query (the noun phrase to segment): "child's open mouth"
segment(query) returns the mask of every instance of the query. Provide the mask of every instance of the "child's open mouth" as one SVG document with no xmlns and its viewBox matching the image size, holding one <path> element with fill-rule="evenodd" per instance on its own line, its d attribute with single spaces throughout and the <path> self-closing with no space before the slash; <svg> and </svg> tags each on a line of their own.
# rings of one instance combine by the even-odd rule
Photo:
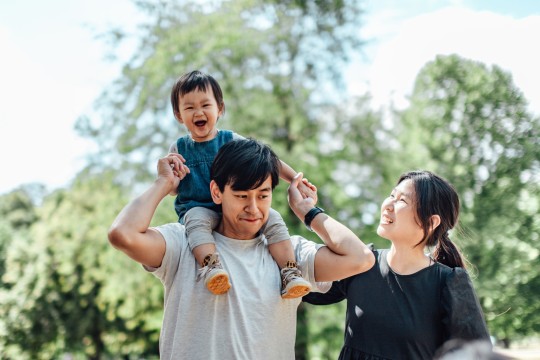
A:
<svg viewBox="0 0 540 360">
<path fill-rule="evenodd" d="M 203 127 L 206 123 L 206 121 L 204 120 L 199 120 L 201 121 L 197 121 L 193 124 L 195 124 L 195 126 L 199 127 Z"/>
</svg>

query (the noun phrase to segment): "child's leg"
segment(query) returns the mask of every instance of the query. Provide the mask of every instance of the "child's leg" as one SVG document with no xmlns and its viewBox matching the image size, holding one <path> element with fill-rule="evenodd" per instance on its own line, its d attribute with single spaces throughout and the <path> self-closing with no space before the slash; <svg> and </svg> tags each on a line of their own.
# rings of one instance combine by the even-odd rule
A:
<svg viewBox="0 0 540 360">
<path fill-rule="evenodd" d="M 201 207 L 196 207 L 189 210 L 184 217 L 184 221 L 188 243 L 197 262 L 202 267 L 199 269 L 198 280 L 204 278 L 205 284 L 210 291 L 215 294 L 223 294 L 229 290 L 230 286 L 228 273 L 223 268 L 219 260 L 212 232 L 219 222 L 220 218 L 217 213 L 209 209 Z"/>
<path fill-rule="evenodd" d="M 281 216 L 277 211 L 270 209 L 269 217 L 268 221 L 263 230 L 268 242 L 269 251 L 279 267 L 282 280 L 281 296 L 284 298 L 295 298 L 303 296 L 311 290 L 311 284 L 303 278 L 300 271 L 297 266 L 293 246 L 289 239 L 288 230 Z"/>
<path fill-rule="evenodd" d="M 269 243 L 268 247 L 271 254 L 273 258 L 278 265 L 280 269 L 287 267 L 288 262 L 293 261 L 294 263 L 295 259 L 294 250 L 291 241 L 287 240 L 277 242 Z"/>
</svg>

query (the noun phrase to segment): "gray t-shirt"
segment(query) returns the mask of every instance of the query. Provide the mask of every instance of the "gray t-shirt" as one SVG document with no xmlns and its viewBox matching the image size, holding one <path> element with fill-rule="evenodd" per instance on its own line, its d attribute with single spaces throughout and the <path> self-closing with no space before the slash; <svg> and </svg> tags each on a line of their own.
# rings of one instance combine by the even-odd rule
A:
<svg viewBox="0 0 540 360">
<path fill-rule="evenodd" d="M 207 290 L 203 282 L 196 282 L 197 264 L 188 246 L 183 224 L 173 223 L 156 228 L 163 236 L 166 242 L 166 251 L 160 268 L 145 268 L 161 280 L 165 287 L 164 316 L 160 337 L 160 359 L 245 359 L 270 360 L 295 359 L 294 348 L 296 332 L 296 311 L 302 299 L 282 299 L 280 295 L 281 282 L 278 268 L 267 248 L 264 236 L 249 240 L 237 240 L 228 238 L 214 232 L 217 250 L 224 267 L 229 273 L 232 287 L 225 295 L 213 295 Z M 327 292 L 332 283 L 315 283 L 314 262 L 316 251 L 323 246 L 294 235 L 291 239 L 299 266 L 305 279 L 311 282 L 314 291 Z"/>
</svg>

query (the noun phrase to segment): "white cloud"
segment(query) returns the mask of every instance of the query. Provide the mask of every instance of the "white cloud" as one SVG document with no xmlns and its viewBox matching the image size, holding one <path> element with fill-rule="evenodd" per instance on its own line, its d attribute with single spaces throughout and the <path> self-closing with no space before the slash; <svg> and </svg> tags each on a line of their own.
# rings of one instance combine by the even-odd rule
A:
<svg viewBox="0 0 540 360">
<path fill-rule="evenodd" d="M 83 109 L 88 107 L 95 94 L 95 89 L 74 84 L 68 73 L 44 68 L 40 61 L 40 55 L 32 56 L 19 47 L 6 31 L 0 29 L 0 45 L 3 55 L 0 61 L 0 97 L 2 101 L 0 108 L 0 150 L 3 173 L 0 182 L 0 192 L 4 192 L 26 182 L 41 182 L 53 187 L 65 185 L 73 177 L 76 170 L 82 166 L 82 156 L 89 147 L 89 143 L 79 138 L 73 131 L 74 120 L 80 115 Z M 68 66 L 59 59 L 58 66 Z"/>
<path fill-rule="evenodd" d="M 367 81 L 362 87 L 359 81 L 351 89 L 356 92 L 370 91 L 373 96 L 374 106 L 388 105 L 392 100 L 400 109 L 407 105 L 406 95 L 412 91 L 414 80 L 419 71 L 428 61 L 432 61 L 439 54 L 455 54 L 490 65 L 495 64 L 512 74 L 515 83 L 524 93 L 530 104 L 530 109 L 540 115 L 540 53 L 535 50 L 535 34 L 540 33 L 540 16 L 531 16 L 519 19 L 484 11 L 475 11 L 460 7 L 450 7 L 411 18 L 401 23 L 393 37 L 383 32 L 383 39 L 374 50 L 372 63 L 358 74 L 365 74 Z"/>
<path fill-rule="evenodd" d="M 0 164 L 3 169 L 0 179 L 0 195 L 24 183 L 38 182 L 46 185 L 51 189 L 67 185 L 84 165 L 84 156 L 93 148 L 94 144 L 77 136 L 74 130 L 75 119 L 91 110 L 93 102 L 104 88 L 119 74 L 118 64 L 106 63 L 103 59 L 105 52 L 104 43 L 94 38 L 95 31 L 104 31 L 109 24 L 119 24 L 129 31 L 142 16 L 136 13 L 134 5 L 128 0 L 116 1 L 112 4 L 103 0 L 99 0 L 77 5 L 68 0 L 59 0 L 52 4 L 45 4 L 37 1 L 32 4 L 32 12 L 28 12 L 28 4 L 13 2 L 0 4 L 0 50 L 3 54 L 0 58 L 0 145 Z"/>
</svg>

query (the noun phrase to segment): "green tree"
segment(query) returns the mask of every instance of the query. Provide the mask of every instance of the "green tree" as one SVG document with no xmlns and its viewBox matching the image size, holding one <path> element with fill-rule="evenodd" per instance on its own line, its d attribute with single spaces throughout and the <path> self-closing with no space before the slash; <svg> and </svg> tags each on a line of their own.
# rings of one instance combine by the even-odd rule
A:
<svg viewBox="0 0 540 360">
<path fill-rule="evenodd" d="M 423 68 L 417 77 L 409 108 L 403 114 L 403 126 L 399 131 L 403 148 L 403 164 L 410 168 L 421 167 L 433 170 L 447 178 L 455 185 L 462 198 L 462 223 L 467 235 L 461 242 L 465 254 L 477 270 L 475 281 L 491 333 L 506 342 L 517 337 L 539 332 L 539 305 L 532 300 L 540 296 L 538 236 L 540 229 L 538 217 L 540 185 L 540 120 L 527 111 L 527 103 L 522 93 L 513 83 L 511 75 L 497 66 L 488 67 L 481 63 L 454 56 L 438 56 Z"/>
<path fill-rule="evenodd" d="M 150 274 L 146 276 L 139 266 L 111 247 L 107 239 L 107 230 L 115 216 L 128 201 L 129 191 L 116 184 L 111 173 L 106 173 L 93 177 L 83 172 L 70 190 L 59 190 L 46 197 L 38 210 L 39 221 L 32 227 L 29 237 L 14 242 L 8 253 L 6 271 L 3 278 L 9 291 L 3 289 L 0 293 L 0 311 L 4 333 L 2 345 L 12 358 L 45 359 L 58 358 L 67 353 L 83 355 L 88 358 L 99 359 L 107 355 L 124 356 L 135 354 L 146 357 L 157 357 L 157 344 L 162 314 L 162 287 Z M 156 220 L 160 222 L 173 221 L 167 215 L 171 212 L 160 208 Z M 137 277 L 128 275 L 137 272 Z"/>
</svg>

